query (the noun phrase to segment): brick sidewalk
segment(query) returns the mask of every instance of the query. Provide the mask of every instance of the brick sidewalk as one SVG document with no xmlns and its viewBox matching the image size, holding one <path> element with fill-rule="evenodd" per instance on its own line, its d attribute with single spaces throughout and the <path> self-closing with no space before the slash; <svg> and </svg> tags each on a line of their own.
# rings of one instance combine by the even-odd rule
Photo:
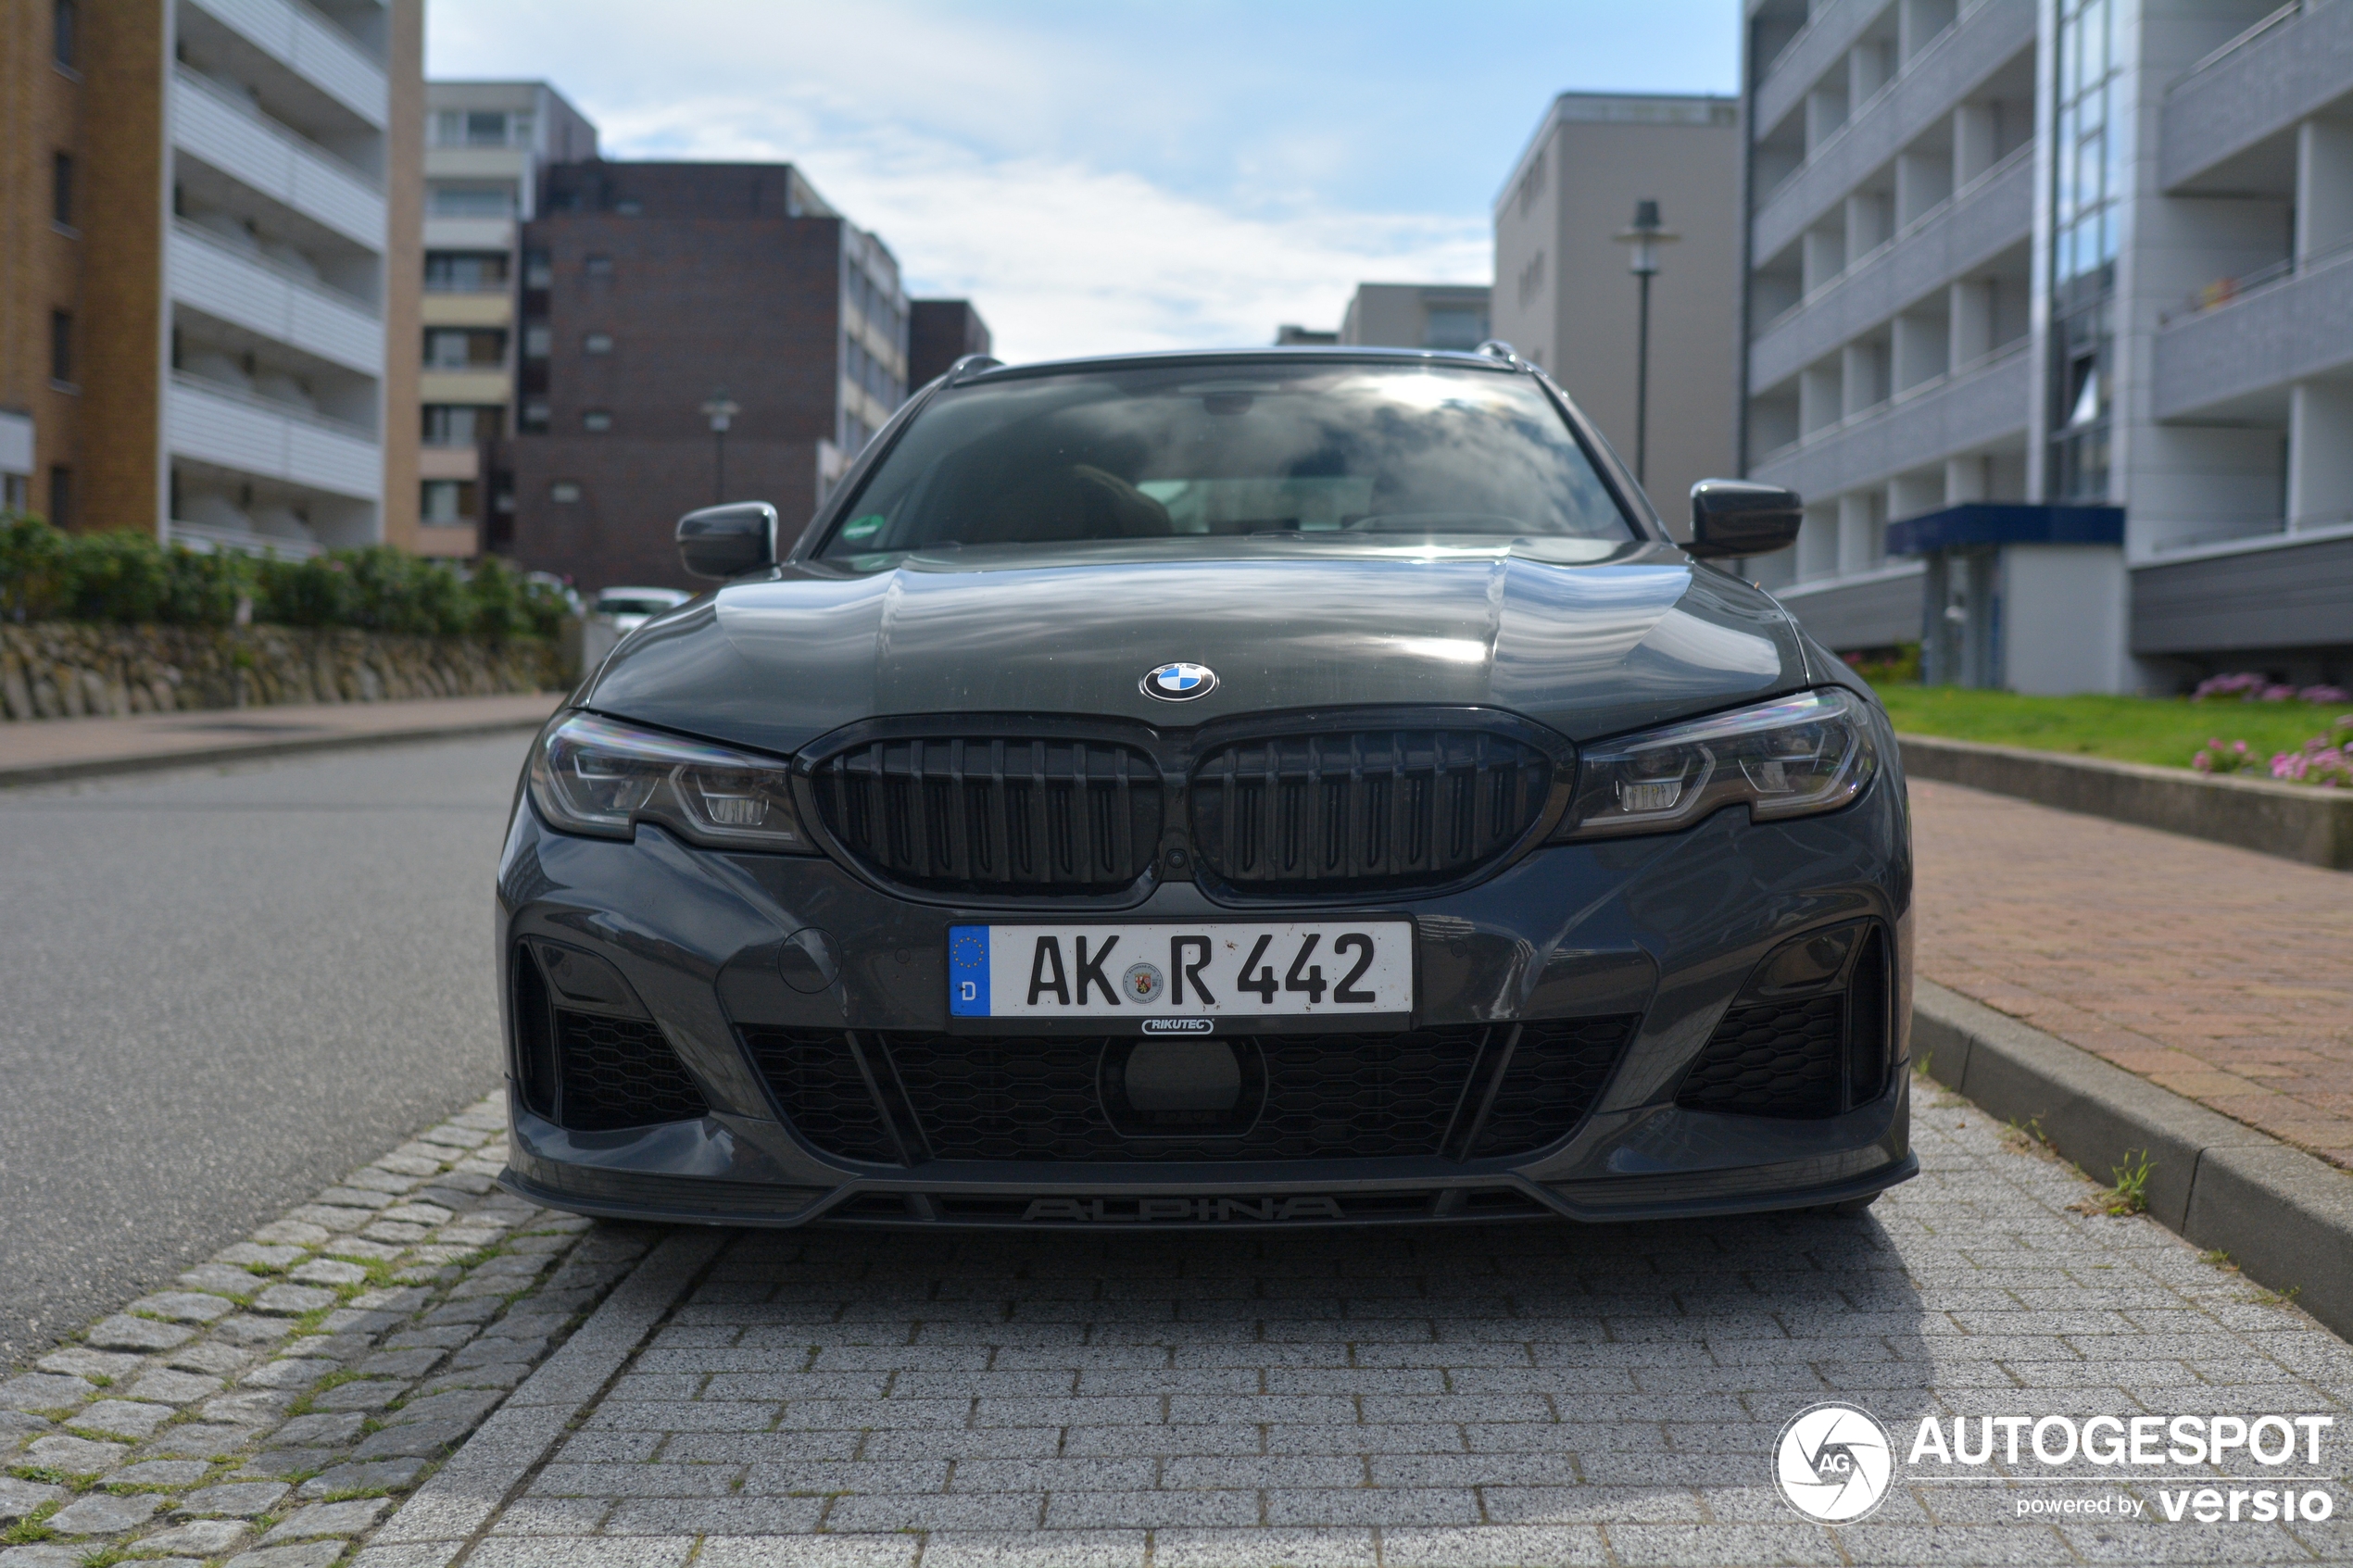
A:
<svg viewBox="0 0 2353 1568">
<path fill-rule="evenodd" d="M 1919 871 L 1918 972 L 2221 1112 L 2347 1168 L 2353 1155 L 2353 875 L 1943 784 L 1911 784 Z"/>
</svg>

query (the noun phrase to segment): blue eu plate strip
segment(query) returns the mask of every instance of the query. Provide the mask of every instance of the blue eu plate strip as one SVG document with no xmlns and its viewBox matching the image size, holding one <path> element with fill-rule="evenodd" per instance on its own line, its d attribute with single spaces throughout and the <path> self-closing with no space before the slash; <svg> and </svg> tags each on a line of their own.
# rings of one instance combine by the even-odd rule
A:
<svg viewBox="0 0 2353 1568">
<path fill-rule="evenodd" d="M 989 964 L 989 928 L 985 925 L 951 925 L 949 935 L 950 1015 L 962 1017 L 990 1017 Z"/>
</svg>

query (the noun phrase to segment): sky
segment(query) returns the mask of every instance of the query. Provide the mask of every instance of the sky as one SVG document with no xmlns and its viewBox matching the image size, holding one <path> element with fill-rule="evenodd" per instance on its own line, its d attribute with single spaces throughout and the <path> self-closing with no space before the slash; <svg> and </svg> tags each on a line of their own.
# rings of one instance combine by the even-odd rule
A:
<svg viewBox="0 0 2353 1568">
<path fill-rule="evenodd" d="M 1491 270 L 1491 204 L 1558 91 L 1735 92 L 1739 0 L 1458 0 L 1449 5 L 1327 0 L 427 0 L 427 71 L 433 79 L 544 79 L 597 123 L 606 157 L 793 161 L 836 208 L 890 246 L 911 295 L 970 297 L 991 328 L 1000 358 L 1269 343 L 1279 322 L 1334 329 L 1357 282 L 1488 282 Z"/>
</svg>

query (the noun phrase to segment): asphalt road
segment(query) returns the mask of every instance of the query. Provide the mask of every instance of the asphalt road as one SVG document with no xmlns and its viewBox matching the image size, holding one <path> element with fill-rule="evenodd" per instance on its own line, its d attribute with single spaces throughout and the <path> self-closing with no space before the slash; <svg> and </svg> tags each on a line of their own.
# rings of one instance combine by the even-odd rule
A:
<svg viewBox="0 0 2353 1568">
<path fill-rule="evenodd" d="M 18 1365 L 57 1338 L 272 1219 L 288 1205 L 496 1085 L 500 1075 L 490 940 L 495 857 L 526 736 L 406 746 L 0 795 L 0 1365 Z"/>
</svg>

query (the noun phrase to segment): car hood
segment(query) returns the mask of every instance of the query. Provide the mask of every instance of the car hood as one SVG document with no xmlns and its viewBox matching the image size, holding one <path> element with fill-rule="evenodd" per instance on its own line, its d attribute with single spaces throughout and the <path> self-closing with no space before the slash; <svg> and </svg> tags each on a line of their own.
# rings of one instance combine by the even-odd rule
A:
<svg viewBox="0 0 2353 1568">
<path fill-rule="evenodd" d="M 970 550 L 905 558 L 875 571 L 801 562 L 728 586 L 648 623 L 623 644 L 592 683 L 584 704 L 608 715 L 782 754 L 850 721 L 882 715 L 999 713 L 1112 716 L 1172 728 L 1256 712 L 1365 705 L 1482 706 L 1512 711 L 1581 741 L 1799 687 L 1809 680 L 1805 646 L 1787 615 L 1763 592 L 1663 545 L 1612 546 L 1566 539 L 1459 547 L 1205 540 L 1059 549 Z M 1146 672 L 1176 659 L 1208 665 L 1219 679 L 1209 696 L 1178 705 L 1144 695 Z"/>
</svg>

